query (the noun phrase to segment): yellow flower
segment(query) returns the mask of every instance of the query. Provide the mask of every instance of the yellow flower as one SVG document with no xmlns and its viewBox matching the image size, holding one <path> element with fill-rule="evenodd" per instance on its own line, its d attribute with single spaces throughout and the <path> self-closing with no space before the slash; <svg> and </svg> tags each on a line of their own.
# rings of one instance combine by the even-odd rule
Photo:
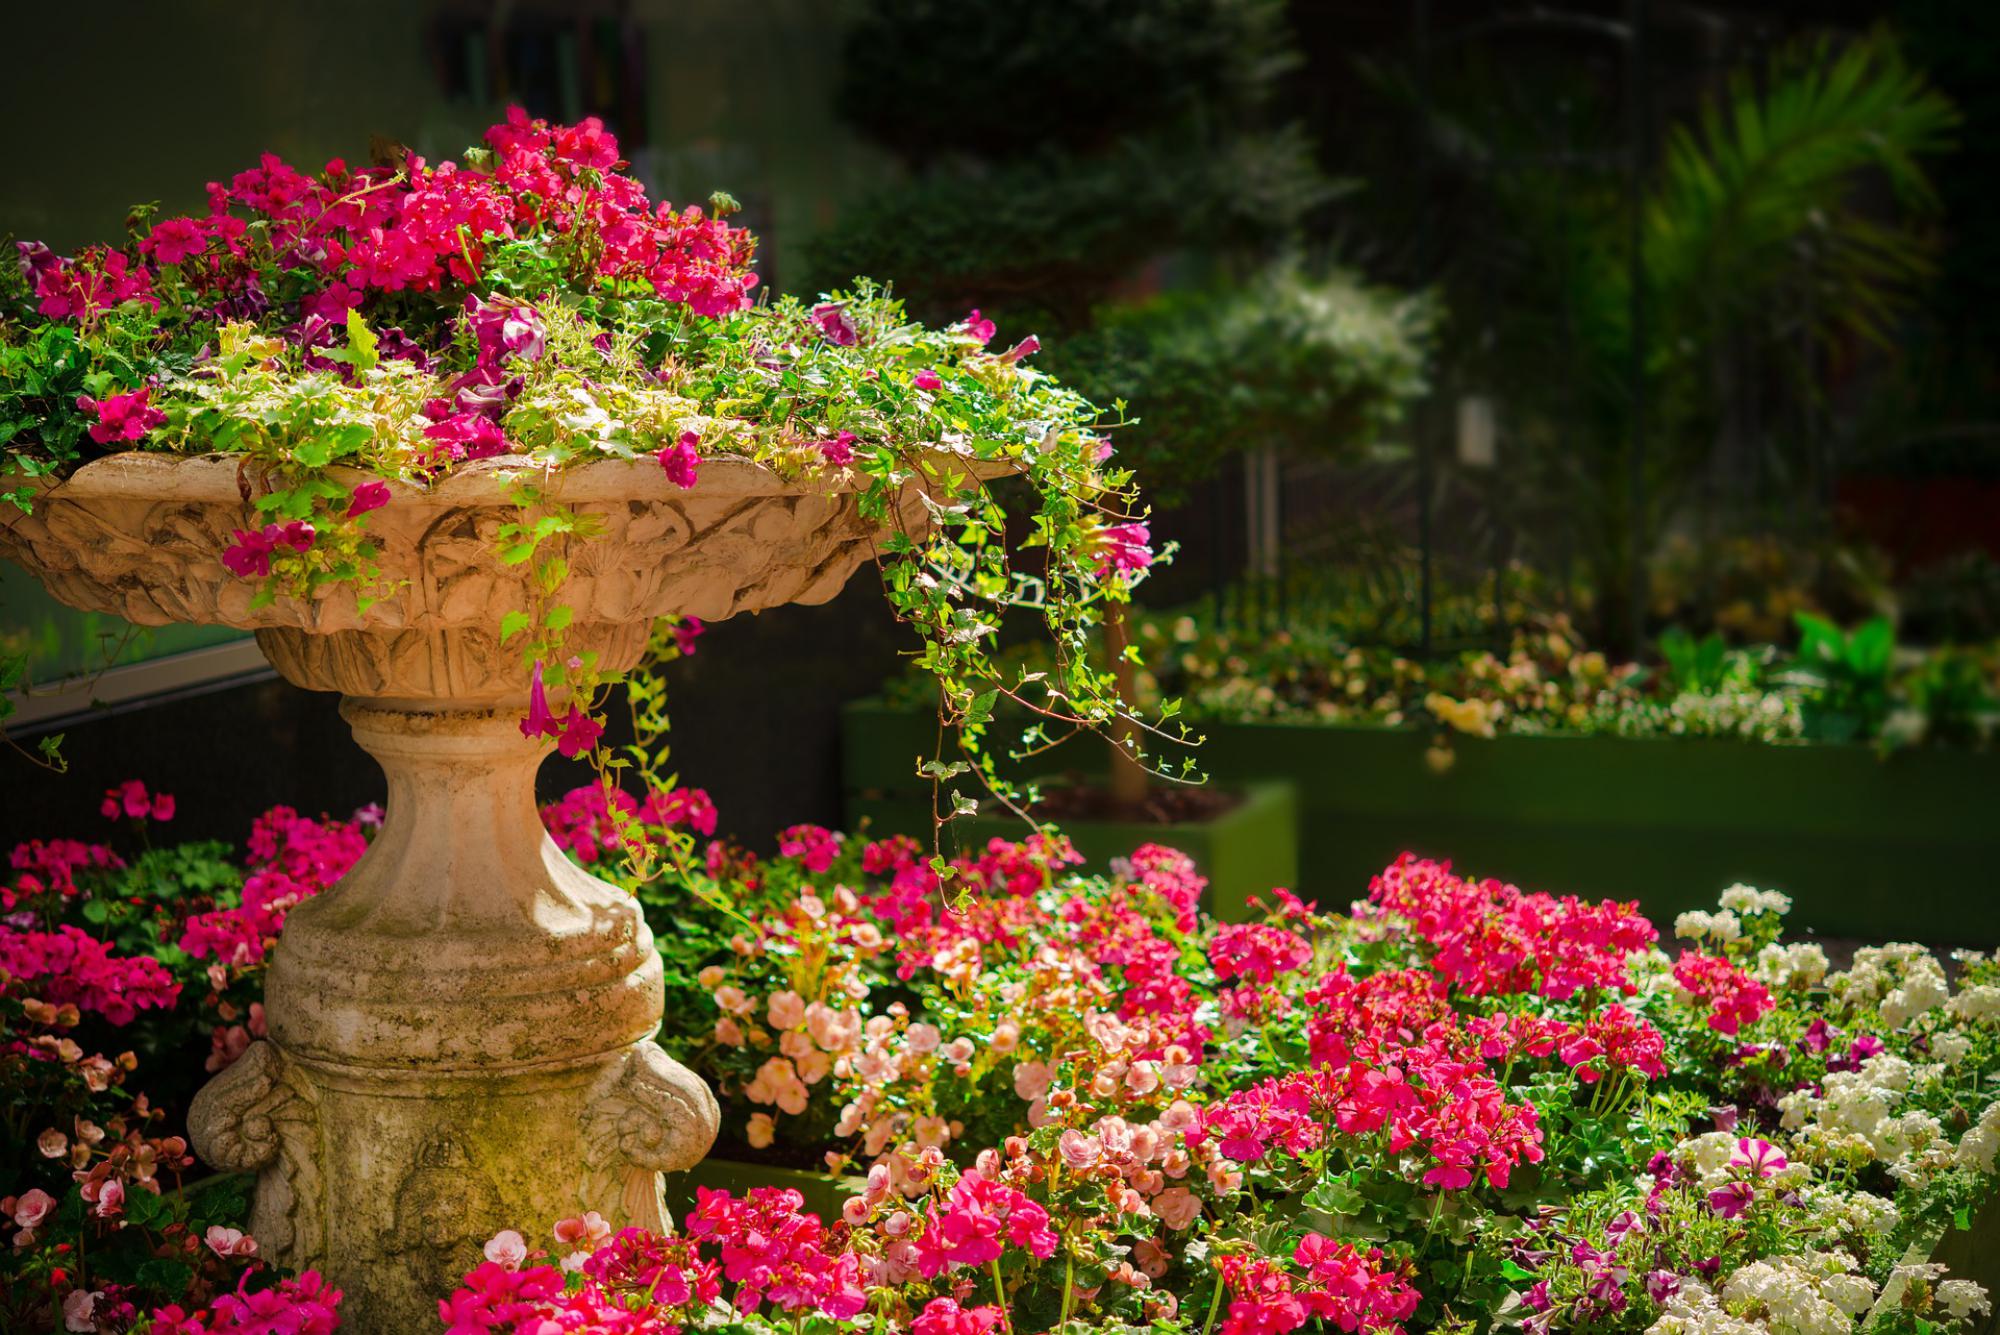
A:
<svg viewBox="0 0 2000 1335">
<path fill-rule="evenodd" d="M 1486 702 L 1478 700 L 1460 701 L 1434 691 L 1425 697 L 1425 707 L 1430 713 L 1455 730 L 1472 735 L 1489 738 L 1495 735 L 1492 712 Z"/>
</svg>

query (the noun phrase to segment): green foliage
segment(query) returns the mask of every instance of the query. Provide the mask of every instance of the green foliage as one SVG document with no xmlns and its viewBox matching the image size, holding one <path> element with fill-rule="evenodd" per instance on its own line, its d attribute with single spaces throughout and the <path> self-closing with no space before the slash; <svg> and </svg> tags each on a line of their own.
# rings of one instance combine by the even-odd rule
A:
<svg viewBox="0 0 2000 1335">
<path fill-rule="evenodd" d="M 835 227 L 815 238 L 807 252 L 813 289 L 845 285 L 858 273 L 887 281 L 925 320 L 953 320 L 974 306 L 1003 315 L 1023 333 L 1047 320 L 1049 330 L 1082 327 L 1106 292 L 1166 249 L 1194 242 L 1209 250 L 1253 249 L 1287 237 L 1303 213 L 1339 192 L 1314 167 L 1309 143 L 1289 132 L 1238 139 L 1195 151 L 1182 135 L 1137 139 L 1089 156 L 1047 150 L 976 170 L 939 170 L 848 207 Z"/>
<path fill-rule="evenodd" d="M 1670 628 L 1659 637 L 1657 647 L 1665 664 L 1669 681 L 1679 690 L 1712 692 L 1721 689 L 1728 677 L 1728 648 L 1721 634 L 1712 632 L 1698 641 L 1682 627 Z"/>
<path fill-rule="evenodd" d="M 1468 344 L 1461 357 L 1506 394 L 1507 444 L 1523 461 L 1509 472 L 1525 513 L 1553 512 L 1600 592 L 1600 632 L 1624 635 L 1636 590 L 1628 578 L 1634 553 L 1650 557 L 1657 536 L 1709 464 L 1719 428 L 1749 393 L 1813 405 L 1823 391 L 1812 361 L 1802 354 L 1852 338 L 1885 342 L 1892 320 L 1930 273 L 1935 201 L 1924 164 L 1949 148 L 1956 112 L 1884 35 L 1839 44 L 1821 40 L 1784 51 L 1757 78 L 1738 76 L 1689 123 L 1674 127 L 1640 201 L 1642 343 L 1635 348 L 1632 251 L 1624 182 L 1611 173 L 1580 179 L 1568 169 L 1520 170 L 1518 154 L 1501 154 L 1506 128 L 1489 130 L 1467 116 L 1441 116 L 1431 128 L 1437 146 L 1481 184 L 1477 207 L 1496 209 L 1506 221 L 1511 285 L 1475 320 L 1493 283 L 1478 261 L 1497 249 L 1486 221 L 1464 237 L 1466 275 L 1448 294 Z M 1633 382 L 1635 352 L 1645 396 L 1644 508 L 1635 511 L 1631 486 L 1638 403 Z M 1729 368 L 1753 356 L 1776 376 L 1737 377 Z M 1796 475 L 1803 459 L 1784 454 L 1769 466 L 1774 476 Z M 1563 348 L 1564 375 L 1549 375 L 1552 348 Z"/>
<path fill-rule="evenodd" d="M 1889 677 L 1895 650 L 1895 628 L 1888 617 L 1875 617 L 1849 632 L 1824 619 L 1801 611 L 1796 618 L 1801 637 L 1795 677 L 1806 686 L 1804 710 L 1808 735 L 1818 740 L 1847 741 L 1876 734 L 1889 708 Z"/>
<path fill-rule="evenodd" d="M 1891 715 L 1890 728 L 1897 740 L 1958 745 L 1985 745 L 2000 726 L 2000 701 L 1994 697 L 1991 655 L 1949 646 L 1924 655 L 1901 683 L 1901 691 L 1908 701 L 1908 708 Z"/>
<path fill-rule="evenodd" d="M 1142 305 L 1105 311 L 1098 324 L 1051 349 L 1050 367 L 1097 402 L 1127 402 L 1139 406 L 1138 427 L 1120 447 L 1158 495 L 1174 500 L 1250 443 L 1273 444 L 1295 452 L 1357 454 L 1376 441 L 1427 388 L 1427 357 L 1438 310 L 1431 299 L 1369 286 L 1343 270 L 1315 276 L 1296 263 L 1280 263 L 1247 282 L 1165 294 Z"/>
</svg>

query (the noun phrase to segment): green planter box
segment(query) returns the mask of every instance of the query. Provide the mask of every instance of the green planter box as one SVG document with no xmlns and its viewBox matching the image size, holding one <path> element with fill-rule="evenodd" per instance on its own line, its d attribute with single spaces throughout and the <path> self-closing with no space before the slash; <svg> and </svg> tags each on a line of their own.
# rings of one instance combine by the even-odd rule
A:
<svg viewBox="0 0 2000 1335">
<path fill-rule="evenodd" d="M 1931 1261 L 1945 1264 L 1948 1272 L 1946 1278 L 1971 1280 L 1985 1287 L 1990 1297 L 2000 1291 L 2000 1195 L 1989 1194 L 1969 1220 L 1969 1228 L 1943 1228 L 1911 1245 L 1902 1258 L 1907 1265 Z M 1886 1286 L 1865 1320 L 1857 1323 L 1857 1329 L 1869 1328 L 1881 1316 L 1892 1310 L 1902 1297 L 1904 1284 L 1892 1283 Z M 1985 1317 L 1975 1317 L 1964 1329 L 1961 1335 L 1990 1335 L 2000 1324 L 2000 1317 L 1990 1311 Z"/>
<path fill-rule="evenodd" d="M 728 1191 L 740 1198 L 752 1189 L 770 1187 L 797 1189 L 804 1198 L 804 1211 L 815 1214 L 830 1223 L 838 1220 L 845 1200 L 864 1191 L 866 1178 L 820 1171 L 787 1168 L 711 1157 L 683 1172 L 664 1175 L 665 1196 L 671 1216 L 678 1221 L 694 1207 L 697 1187 Z"/>
<path fill-rule="evenodd" d="M 1335 905 L 1365 894 L 1370 877 L 1404 850 L 1451 859 L 1464 870 L 1554 892 L 1636 899 L 1660 922 L 1685 909 L 1712 905 L 1720 889 L 1739 881 L 1788 892 L 1797 900 L 1793 923 L 1829 934 L 1991 946 L 2000 939 L 2000 756 L 1944 748 L 1901 751 L 1882 758 L 1865 746 L 1769 745 L 1722 740 L 1547 736 L 1454 739 L 1455 764 L 1440 774 L 1427 765 L 1428 731 L 1296 724 L 1210 725 L 1199 763 L 1220 785 L 1240 786 L 1266 779 L 1288 780 L 1298 792 L 1300 836 L 1298 892 Z M 934 742 L 934 719 L 863 701 L 848 708 L 843 763 L 851 814 L 863 799 L 917 794 L 913 760 Z M 1074 761 L 1087 770 L 1097 748 L 1081 748 Z"/>
</svg>

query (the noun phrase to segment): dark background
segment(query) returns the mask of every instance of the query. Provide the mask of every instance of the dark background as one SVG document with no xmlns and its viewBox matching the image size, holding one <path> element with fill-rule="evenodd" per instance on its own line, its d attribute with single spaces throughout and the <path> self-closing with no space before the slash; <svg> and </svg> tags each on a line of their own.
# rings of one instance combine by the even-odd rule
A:
<svg viewBox="0 0 2000 1335">
<path fill-rule="evenodd" d="M 255 5 L 200 2 L 14 6 L 0 48 L 0 99 L 11 131 L 0 149 L 0 231 L 66 249 L 115 234 L 130 203 L 158 199 L 170 210 L 197 207 L 202 183 L 249 165 L 265 150 L 309 166 L 333 155 L 364 158 L 375 134 L 435 157 L 454 156 L 512 101 L 559 120 L 602 115 L 656 196 L 689 201 L 726 188 L 762 237 L 764 280 L 778 291 L 811 282 L 811 241 L 858 202 L 921 166 L 925 142 L 954 132 L 908 112 L 889 142 L 850 123 L 853 53 L 842 38 L 866 6 L 849 0 L 698 0 L 577 4 L 379 3 Z M 843 701 L 872 692 L 914 640 L 894 625 L 865 570 L 836 602 L 717 624 L 672 675 L 675 768 L 714 795 L 725 828 L 754 843 L 790 822 L 839 823 L 837 709 Z M 1819 25 L 1857 32 L 1887 20 L 1965 114 L 1957 151 L 1936 168 L 1950 229 L 1929 324 L 1930 410 L 1938 420 L 1979 424 L 1993 388 L 1993 322 L 2000 305 L 2000 231 L 1984 225 L 1993 192 L 2000 7 L 1922 0 L 1879 6 L 1830 2 L 1808 5 L 1652 5 L 1654 113 L 1665 118 L 1783 39 Z M 1 758 L 0 842 L 91 833 L 103 789 L 133 776 L 180 797 L 175 834 L 241 837 L 254 813 L 275 802 L 338 813 L 383 796 L 379 772 L 348 739 L 334 700 L 265 680 L 66 726 L 66 775 Z M 1504 4 L 1293 0 L 1286 17 L 1300 60 L 1281 77 L 1275 114 L 1303 125 L 1326 173 L 1366 181 L 1363 192 L 1312 216 L 1317 235 L 1385 281 L 1424 285 L 1450 228 L 1476 247 L 1478 222 L 1416 168 L 1393 107 L 1360 66 L 1408 58 L 1416 44 L 1526 11 Z M 1184 544 L 1180 562 L 1147 590 L 1155 606 L 1199 595 L 1235 536 L 1235 476 L 1226 472 L 1158 519 L 1156 533 Z M 1493 58 L 1530 92 L 1541 77 L 1593 79 L 1606 56 L 1589 38 L 1496 41 Z M 1339 525 L 1353 495 L 1330 495 L 1296 512 L 1301 534 Z M 993 72 L 1015 97 L 1055 70 L 1047 64 Z M 542 774 L 545 796 L 581 780 L 581 768 L 551 761 Z M 1086 92 L 1121 87 L 1119 70 L 1093 71 Z M 1569 8 L 1615 21 L 1626 6 L 1581 4 Z M 958 39 L 951 24 L 938 24 L 937 43 Z"/>
</svg>

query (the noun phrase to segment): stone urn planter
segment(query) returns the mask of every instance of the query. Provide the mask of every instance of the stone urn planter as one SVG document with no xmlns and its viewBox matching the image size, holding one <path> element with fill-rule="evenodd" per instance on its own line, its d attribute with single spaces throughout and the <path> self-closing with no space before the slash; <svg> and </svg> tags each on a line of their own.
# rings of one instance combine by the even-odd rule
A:
<svg viewBox="0 0 2000 1335">
<path fill-rule="evenodd" d="M 274 954 L 266 991 L 269 1035 L 200 1092 L 189 1116 L 195 1147 L 211 1166 L 257 1174 L 252 1226 L 266 1256 L 285 1267 L 319 1269 L 346 1292 L 349 1328 L 398 1334 L 434 1327 L 436 1306 L 499 1228 L 545 1239 L 552 1221 L 595 1209 L 616 1225 L 664 1225 L 660 1173 L 692 1167 L 713 1143 L 719 1110 L 709 1089 L 651 1041 L 662 1016 L 661 964 L 635 902 L 569 862 L 542 830 L 532 784 L 549 745 L 521 735 L 530 681 L 515 649 L 498 643 L 502 615 L 528 607 L 528 568 L 499 561 L 495 531 L 518 518 L 499 459 L 468 467 L 428 489 L 402 485 L 368 523 L 395 591 L 363 612 L 346 585 L 319 599 L 252 605 L 258 584 L 230 575 L 219 560 L 235 529 L 257 527 L 236 458 L 128 453 L 86 464 L 0 528 L 0 553 L 28 568 L 63 602 L 143 624 L 216 623 L 251 629 L 273 666 L 294 685 L 343 694 L 342 714 L 388 776 L 387 822 L 369 852 L 341 883 L 293 910 Z M 550 498 L 598 520 L 597 536 L 572 541 L 562 603 L 575 610 L 569 643 L 617 672 L 639 661 L 654 617 L 682 613 L 708 619 L 832 597 L 871 553 L 877 532 L 851 494 L 796 487 L 750 461 L 705 460 L 697 487 L 681 491 L 649 460 L 597 462 L 538 481 Z M 900 506 L 905 524 L 921 529 L 923 506 L 914 484 Z"/>
</svg>

